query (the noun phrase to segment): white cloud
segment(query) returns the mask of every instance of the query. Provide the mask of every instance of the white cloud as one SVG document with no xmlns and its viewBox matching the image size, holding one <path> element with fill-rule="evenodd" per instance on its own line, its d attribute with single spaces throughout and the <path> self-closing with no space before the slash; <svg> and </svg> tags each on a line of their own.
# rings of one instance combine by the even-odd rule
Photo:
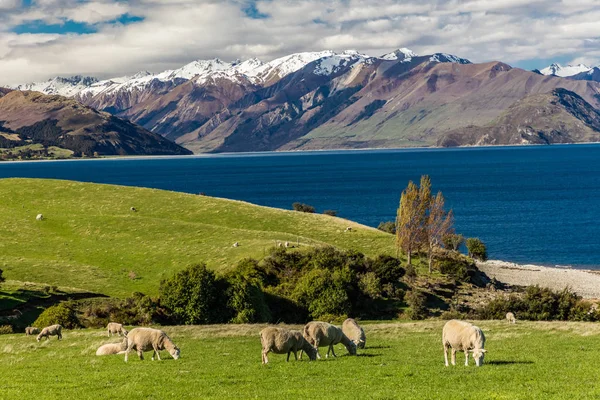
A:
<svg viewBox="0 0 600 400">
<path fill-rule="evenodd" d="M 95 0 L 84 2 L 77 0 L 36 0 L 31 7 L 23 8 L 18 0 L 0 0 L 0 85 L 44 79 L 57 75 L 86 74 L 102 77 L 118 76 L 144 69 L 155 71 L 176 67 L 195 59 L 219 57 L 226 60 L 255 57 L 267 60 L 296 51 L 355 49 L 368 54 L 380 55 L 399 47 L 409 47 L 421 55 L 438 51 L 453 53 L 477 62 L 500 60 L 513 63 L 523 60 L 561 58 L 581 60 L 593 65 L 600 64 L 600 9 L 598 0 L 427 0 L 420 1 L 372 0 L 260 0 L 254 3 L 250 0 Z M 99 32 L 85 35 L 69 34 L 13 34 L 11 27 L 37 20 L 50 24 L 62 24 L 66 21 L 93 24 Z M 143 22 L 127 25 L 109 23 L 125 13 L 144 18 Z M 251 19 L 242 11 L 252 4 L 265 19 Z"/>
</svg>

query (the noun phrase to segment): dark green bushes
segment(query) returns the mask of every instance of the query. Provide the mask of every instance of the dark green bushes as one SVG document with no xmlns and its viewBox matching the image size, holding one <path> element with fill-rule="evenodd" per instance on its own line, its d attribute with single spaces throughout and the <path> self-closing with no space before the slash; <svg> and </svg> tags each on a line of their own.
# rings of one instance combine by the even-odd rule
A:
<svg viewBox="0 0 600 400">
<path fill-rule="evenodd" d="M 387 233 L 394 234 L 396 233 L 396 223 L 393 221 L 387 221 L 385 222 L 380 222 L 380 223 L 377 228 L 378 229 L 382 231 Z"/>
<path fill-rule="evenodd" d="M 475 317 L 482 319 L 504 319 L 507 312 L 513 312 L 518 319 L 538 321 L 547 320 L 600 321 L 600 312 L 592 307 L 591 303 L 582 299 L 581 297 L 567 288 L 560 291 L 554 291 L 550 289 L 537 286 L 528 286 L 522 296 L 514 294 L 507 297 L 503 296 L 497 297 L 475 311 Z"/>
<path fill-rule="evenodd" d="M 466 246 L 470 257 L 483 261 L 487 261 L 487 249 L 484 243 L 480 239 L 476 238 L 468 238 L 466 241 Z"/>
<path fill-rule="evenodd" d="M 312 206 L 305 204 L 297 202 L 294 202 L 292 205 L 293 210 L 301 212 L 311 213 L 315 213 L 315 208 Z"/>
<path fill-rule="evenodd" d="M 71 302 L 63 302 L 48 308 L 42 312 L 34 323 L 33 325 L 41 328 L 55 324 L 59 324 L 63 326 L 63 328 L 72 329 L 81 327 L 75 308 L 75 304 Z"/>
</svg>

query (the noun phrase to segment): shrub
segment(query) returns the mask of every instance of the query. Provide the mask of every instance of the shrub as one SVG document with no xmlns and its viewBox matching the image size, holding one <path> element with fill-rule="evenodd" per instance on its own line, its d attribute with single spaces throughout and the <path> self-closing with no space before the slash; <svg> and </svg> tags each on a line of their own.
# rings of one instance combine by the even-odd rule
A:
<svg viewBox="0 0 600 400">
<path fill-rule="evenodd" d="M 412 264 L 408 264 L 406 268 L 406 273 L 405 275 L 407 279 L 409 282 L 413 282 L 416 278 L 417 276 L 417 272 L 415 268 Z"/>
<path fill-rule="evenodd" d="M 380 223 L 377 228 L 378 229 L 382 231 L 387 233 L 394 234 L 396 233 L 396 223 L 393 221 L 387 221 L 385 222 L 380 222 Z"/>
<path fill-rule="evenodd" d="M 323 214 L 331 216 L 337 216 L 337 211 L 333 210 L 325 210 L 323 213 Z"/>
<path fill-rule="evenodd" d="M 382 292 L 382 286 L 380 280 L 374 272 L 368 272 L 361 276 L 359 280 L 359 288 L 362 293 L 373 299 L 381 298 Z"/>
<path fill-rule="evenodd" d="M 463 235 L 457 234 L 449 234 L 443 237 L 443 243 L 445 248 L 449 250 L 451 250 L 458 251 L 463 244 L 465 243 L 465 239 Z"/>
<path fill-rule="evenodd" d="M 294 296 L 297 301 L 302 304 L 306 304 L 311 317 L 317 319 L 322 316 L 327 314 L 336 315 L 345 315 L 349 313 L 350 309 L 350 301 L 347 293 L 344 287 L 348 282 L 346 278 L 339 271 L 331 272 L 325 269 L 315 268 L 304 275 L 297 285 Z"/>
<path fill-rule="evenodd" d="M 445 320 L 449 320 L 456 319 L 461 320 L 466 318 L 466 315 L 456 310 L 448 310 L 443 312 L 440 316 L 440 319 Z"/>
<path fill-rule="evenodd" d="M 167 308 L 176 322 L 186 324 L 205 324 L 225 322 L 229 314 L 226 307 L 227 301 L 223 297 L 223 282 L 218 281 L 213 271 L 207 270 L 205 263 L 184 269 L 171 278 L 161 281 L 159 292 L 161 304 Z"/>
<path fill-rule="evenodd" d="M 245 323 L 268 322 L 272 318 L 262 289 L 263 273 L 259 268 L 256 260 L 250 259 L 244 259 L 238 263 L 235 269 L 226 276 L 228 287 L 227 291 L 228 305 L 233 315 L 231 322 L 238 323 Z"/>
<path fill-rule="evenodd" d="M 0 326 L 0 334 L 10 334 L 14 333 L 13 331 L 13 327 L 10 325 L 4 325 Z"/>
<path fill-rule="evenodd" d="M 390 283 L 398 283 L 402 277 L 406 274 L 406 271 L 403 267 L 402 269 L 400 260 L 394 257 L 386 255 L 378 255 L 372 262 L 370 266 L 370 270 L 374 272 L 379 278 L 383 284 Z"/>
<path fill-rule="evenodd" d="M 315 208 L 309 205 L 297 202 L 296 202 L 292 204 L 293 210 L 301 212 L 310 213 L 315 213 Z"/>
<path fill-rule="evenodd" d="M 466 240 L 466 244 L 468 251 L 469 256 L 476 259 L 483 261 L 487 261 L 487 249 L 484 243 L 480 239 L 476 238 L 469 238 Z"/>
<path fill-rule="evenodd" d="M 420 290 L 414 289 L 407 293 L 406 297 L 406 301 L 409 308 L 407 312 L 408 317 L 413 320 L 420 320 L 425 319 L 428 315 L 428 311 L 426 307 L 426 297 Z"/>
<path fill-rule="evenodd" d="M 55 324 L 59 324 L 68 329 L 72 329 L 81 327 L 81 325 L 75 311 L 74 304 L 70 302 L 63 302 L 48 308 L 41 313 L 34 323 L 34 326 L 37 326 L 41 328 Z"/>
</svg>

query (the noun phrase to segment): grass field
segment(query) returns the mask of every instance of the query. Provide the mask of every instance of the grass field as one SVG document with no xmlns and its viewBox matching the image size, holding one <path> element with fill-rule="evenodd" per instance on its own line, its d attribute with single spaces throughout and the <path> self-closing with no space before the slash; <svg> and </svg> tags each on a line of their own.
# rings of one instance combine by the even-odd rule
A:
<svg viewBox="0 0 600 400">
<path fill-rule="evenodd" d="M 7 279 L 36 282 L 51 285 L 65 285 L 82 290 L 114 296 L 126 297 L 136 290 L 151 295 L 157 294 L 160 279 L 194 263 L 206 262 L 209 268 L 220 270 L 229 268 L 244 257 L 262 258 L 277 241 L 299 242 L 301 246 L 330 244 L 342 249 L 356 249 L 368 255 L 394 252 L 393 236 L 343 219 L 323 215 L 302 213 L 257 206 L 242 202 L 159 190 L 52 180 L 28 179 L 2 179 L 0 183 L 0 266 Z M 42 221 L 35 221 L 40 212 L 46 218 Z M 352 232 L 344 232 L 347 226 L 353 226 Z M 233 242 L 239 242 L 239 248 L 232 247 Z"/>
<path fill-rule="evenodd" d="M 250 325 L 164 327 L 181 351 L 181 359 L 174 360 L 164 351 L 162 361 L 150 361 L 151 352 L 141 362 L 135 354 L 126 365 L 122 355 L 97 357 L 94 352 L 99 345 L 119 340 L 105 337 L 105 332 L 97 330 L 65 331 L 62 342 L 53 338 L 47 342 L 37 343 L 34 338 L 21 335 L 0 335 L 0 399 L 30 398 L 43 399 L 67 398 L 90 399 L 108 398 L 125 399 L 272 398 L 433 399 L 591 399 L 600 397 L 600 362 L 600 324 L 585 323 L 545 322 L 524 322 L 512 325 L 497 321 L 477 321 L 486 334 L 488 353 L 483 367 L 464 366 L 463 353 L 458 353 L 456 367 L 444 367 L 441 346 L 441 331 L 444 321 L 427 321 L 413 323 L 368 324 L 364 326 L 367 334 L 367 348 L 356 357 L 348 356 L 342 346 L 335 347 L 339 358 L 310 362 L 306 360 L 286 363 L 284 355 L 270 355 L 268 366 L 261 366 L 259 331 L 262 326 Z"/>
</svg>

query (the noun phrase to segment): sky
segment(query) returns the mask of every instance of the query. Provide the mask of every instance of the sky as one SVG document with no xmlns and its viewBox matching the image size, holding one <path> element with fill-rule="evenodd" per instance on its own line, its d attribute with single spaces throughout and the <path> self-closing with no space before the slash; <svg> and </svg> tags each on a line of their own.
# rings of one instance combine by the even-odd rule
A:
<svg viewBox="0 0 600 400">
<path fill-rule="evenodd" d="M 374 57 L 404 46 L 422 55 L 438 52 L 446 52 L 478 62 L 499 60 L 524 69 L 542 68 L 553 62 L 564 64 L 582 62 L 594 67 L 600 63 L 600 0 L 425 0 L 403 1 L 381 0 L 222 0 L 0 0 L 0 85 L 4 85 L 44 80 L 56 76 L 88 75 L 103 78 L 122 76 L 144 70 L 156 72 L 179 67 L 194 60 L 217 58 L 229 61 L 254 57 L 266 61 L 295 52 L 328 50 L 341 51 L 351 48 Z"/>
</svg>

